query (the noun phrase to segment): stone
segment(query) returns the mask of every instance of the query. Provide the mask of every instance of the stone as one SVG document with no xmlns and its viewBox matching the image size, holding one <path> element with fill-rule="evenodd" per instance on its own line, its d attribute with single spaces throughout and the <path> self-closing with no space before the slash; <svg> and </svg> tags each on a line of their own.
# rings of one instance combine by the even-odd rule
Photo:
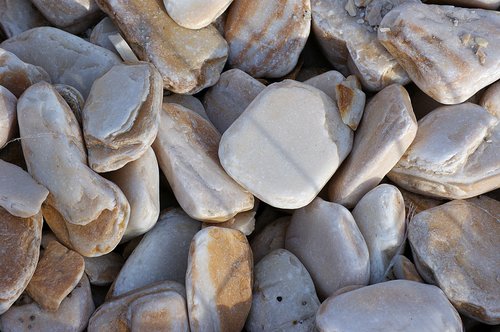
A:
<svg viewBox="0 0 500 332">
<path fill-rule="evenodd" d="M 19 297 L 28 284 L 35 271 L 40 251 L 40 247 L 42 232 L 43 219 L 41 213 L 28 218 L 22 218 L 13 216 L 0 206 L 0 243 L 2 244 L 0 248 L 0 281 L 0 320 L 3 315 Z"/>
<path fill-rule="evenodd" d="M 188 266 L 186 274 L 186 288 L 190 327 L 192 332 L 203 331 L 238 331 L 242 330 L 250 310 L 252 301 L 253 268 L 252 253 L 246 237 L 240 232 L 232 229 L 216 227 L 208 227 L 198 232 L 192 240 L 189 253 Z"/>
<path fill-rule="evenodd" d="M 480 101 L 480 105 L 484 108 L 491 114 L 500 119 L 500 80 L 490 86 L 485 92 L 482 96 Z"/>
<path fill-rule="evenodd" d="M 256 211 L 247 211 L 238 214 L 234 217 L 226 222 L 220 223 L 203 223 L 202 228 L 214 226 L 233 229 L 238 230 L 247 236 L 251 235 L 255 228 L 255 217 Z"/>
<path fill-rule="evenodd" d="M 306 84 L 288 80 L 270 85 L 258 95 L 242 115 L 223 134 L 219 148 L 219 156 L 222 165 L 229 175 L 263 202 L 278 208 L 293 209 L 303 207 L 312 201 L 331 177 L 350 151 L 354 134 L 342 121 L 336 106 L 328 96 L 321 91 Z"/>
<path fill-rule="evenodd" d="M 378 91 L 392 84 L 399 84 L 404 85 L 410 81 L 405 71 L 397 61 L 380 43 L 377 39 L 376 29 L 380 23 L 381 18 L 391 9 L 405 2 L 421 2 L 417 0 L 373 0 L 364 7 L 356 6 L 352 0 L 311 0 L 312 10 L 312 27 L 315 35 L 325 55 L 334 68 L 344 74 L 353 73 L 359 78 L 365 88 L 371 91 Z M 345 9 L 347 4 L 351 4 L 349 11 Z"/>
<path fill-rule="evenodd" d="M 216 0 L 207 2 L 203 0 L 163 0 L 168 15 L 180 26 L 191 29 L 200 29 L 209 25 L 217 19 L 229 6 L 233 0 Z"/>
<path fill-rule="evenodd" d="M 124 195 L 116 185 L 94 173 L 87 165 L 87 158 L 79 126 L 74 115 L 62 98 L 50 84 L 42 82 L 29 87 L 18 102 L 18 119 L 24 156 L 31 176 L 49 190 L 49 195 L 42 207 L 44 218 L 59 240 L 66 246 L 85 256 L 101 255 L 111 251 L 119 242 L 126 228 L 129 219 L 130 207 Z"/>
<path fill-rule="evenodd" d="M 230 126 L 245 110 L 255 98 L 265 87 L 265 85 L 239 69 L 231 69 L 221 74 L 219 81 L 214 86 L 207 90 L 203 100 L 208 117 L 222 135 Z"/>
<path fill-rule="evenodd" d="M 96 310 L 90 319 L 88 329 L 89 332 L 108 331 L 173 331 L 188 332 L 189 328 L 188 317 L 186 309 L 185 289 L 181 284 L 171 281 L 164 281 L 143 288 L 114 299 L 107 301 Z"/>
<path fill-rule="evenodd" d="M 171 103 L 178 104 L 193 111 L 207 120 L 211 121 L 210 120 L 201 101 L 197 98 L 193 96 L 189 95 L 175 94 L 171 94 L 171 95 L 163 97 L 163 103 Z"/>
<path fill-rule="evenodd" d="M 106 17 L 99 22 L 92 30 L 91 34 L 89 38 L 89 41 L 94 44 L 107 49 L 113 52 L 118 55 L 119 55 L 115 47 L 109 38 L 109 36 L 118 34 L 120 33 L 118 29 L 114 24 L 110 18 L 106 16 Z"/>
<path fill-rule="evenodd" d="M 369 191 L 378 185 L 383 178 L 397 163 L 414 139 L 417 132 L 417 122 L 415 118 L 407 91 L 401 85 L 392 85 L 387 87 L 374 96 L 366 106 L 361 124 L 356 133 L 351 153 L 330 181 L 329 188 L 329 200 L 351 208 Z"/>
<path fill-rule="evenodd" d="M 30 86 L 41 81 L 51 82 L 50 78 L 46 71 L 43 68 L 26 63 L 22 61 L 14 54 L 1 48 L 0 49 L 0 85 L 2 86 L 18 97 Z"/>
<path fill-rule="evenodd" d="M 216 83 L 227 59 L 228 50 L 226 41 L 222 38 L 216 29 L 212 26 L 197 30 L 186 29 L 176 24 L 167 14 L 161 0 L 95 0 L 101 9 L 110 17 L 123 34 L 124 37 L 140 60 L 151 62 L 159 71 L 163 79 L 164 88 L 176 93 L 187 94 L 193 94 Z"/>
<path fill-rule="evenodd" d="M 26 289 L 27 294 L 43 309 L 50 311 L 57 311 L 61 303 L 69 293 L 71 293 L 83 276 L 85 263 L 83 257 L 74 251 L 68 249 L 56 241 L 51 241 L 43 252 L 35 271 Z"/>
<path fill-rule="evenodd" d="M 364 239 L 350 212 L 341 205 L 325 201 L 317 197 L 312 203 L 303 208 L 296 210 L 286 231 L 285 248 L 297 256 L 310 273 L 320 298 L 325 299 L 342 287 L 352 285 L 367 285 L 370 278 L 370 269 L 369 252 Z"/>
<path fill-rule="evenodd" d="M 192 219 L 179 209 L 175 209 L 164 213 L 160 217 L 154 228 L 149 231 L 144 237 L 128 258 L 119 273 L 109 291 L 108 298 L 116 297 L 155 282 L 166 280 L 171 280 L 179 283 L 184 284 L 188 261 L 189 247 L 192 239 L 199 230 L 201 226 L 199 222 Z"/>
<path fill-rule="evenodd" d="M 180 205 L 186 213 L 194 219 L 213 222 L 222 222 L 230 219 L 239 213 L 250 210 L 253 206 L 253 196 L 229 177 L 221 166 L 217 154 L 220 138 L 218 131 L 206 120 L 197 114 L 184 107 L 177 104 L 164 104 L 160 117 L 160 123 L 158 135 L 153 145 L 159 164 L 169 183 Z"/>
<path fill-rule="evenodd" d="M 94 82 L 82 113 L 83 127 L 83 132 L 88 152 L 89 166 L 97 172 L 107 172 L 116 170 L 121 168 L 129 162 L 136 160 L 142 156 L 153 142 L 157 134 L 159 118 L 162 101 L 162 83 L 160 75 L 153 65 L 146 63 L 129 65 L 124 64 L 115 66 Z"/>
<path fill-rule="evenodd" d="M 336 89 L 337 85 L 343 82 L 345 78 L 340 72 L 333 70 L 317 75 L 312 77 L 304 82 L 304 83 L 312 86 L 322 91 L 326 94 L 337 104 L 337 96 Z"/>
<path fill-rule="evenodd" d="M 500 6 L 500 0 L 430 0 L 432 1 L 427 0 L 426 2 L 440 4 L 457 6 L 461 7 L 465 7 L 480 8 L 492 10 L 498 9 Z"/>
<path fill-rule="evenodd" d="M 226 39 L 229 46 L 229 55 L 228 62 L 231 67 L 240 69 L 255 77 L 277 78 L 285 75 L 292 71 L 297 64 L 299 56 L 305 45 L 310 32 L 311 18 L 311 7 L 310 0 L 269 1 L 271 2 L 256 1 L 234 0 L 229 10 L 224 29 Z"/>
<path fill-rule="evenodd" d="M 449 6 L 429 5 L 414 3 L 409 3 L 393 10 L 381 21 L 378 33 L 379 40 L 390 53 L 397 59 L 413 81 L 420 89 L 440 103 L 447 104 L 455 104 L 462 103 L 482 88 L 500 79 L 500 49 L 496 45 L 500 45 L 500 34 L 496 33 L 500 28 L 500 17 L 497 12 L 478 9 L 468 9 Z"/>
<path fill-rule="evenodd" d="M 82 278 L 71 293 L 63 300 L 57 311 L 53 312 L 44 310 L 27 295 L 4 314 L 0 316 L 0 329 L 4 332 L 31 331 L 68 331 L 83 332 L 95 308 L 88 279 L 84 273 Z"/>
<path fill-rule="evenodd" d="M 3 32 L 7 38 L 10 38 L 32 28 L 48 25 L 48 23 L 41 13 L 37 9 L 30 0 L 0 0 L 0 32 Z"/>
<path fill-rule="evenodd" d="M 322 303 L 316 316 L 316 327 L 319 332 L 334 331 L 357 331 L 361 332 L 376 331 L 406 331 L 410 332 L 425 331 L 453 331 L 457 332 L 464 331 L 460 317 L 441 290 L 435 286 L 404 280 L 395 280 L 365 287 L 344 293 L 340 295 L 331 297 Z"/>
<path fill-rule="evenodd" d="M 498 239 L 500 235 L 500 206 L 498 201 L 492 200 L 490 208 L 485 205 L 466 201 L 456 200 L 422 212 L 414 217 L 409 225 L 409 239 L 415 263 L 419 273 L 426 282 L 434 284 L 440 287 L 460 313 L 482 322 L 493 325 L 500 323 L 500 294 L 498 290 L 498 272 L 500 268 L 498 257 L 500 246 Z"/>
<path fill-rule="evenodd" d="M 104 286 L 109 285 L 115 280 L 121 269 L 124 264 L 124 259 L 118 254 L 114 252 L 111 252 L 105 255 L 97 257 L 85 257 L 85 272 L 87 275 L 91 284 L 97 286 Z"/>
<path fill-rule="evenodd" d="M 35 181 L 29 174 L 19 167 L 13 164 L 4 161 L 0 159 L 0 206 L 4 208 L 8 212 L 14 216 L 22 218 L 29 218 L 37 214 L 40 210 L 42 205 L 49 193 L 47 189 Z"/>
<path fill-rule="evenodd" d="M 500 132 L 499 119 L 490 114 L 482 107 L 469 103 L 457 105 L 440 107 L 418 121 L 418 131 L 414 141 L 388 175 L 391 180 L 399 186 L 412 192 L 429 196 L 453 199 L 464 199 L 488 192 L 500 186 L 500 171 L 499 167 L 500 157 L 498 153 L 500 141 Z"/>
<path fill-rule="evenodd" d="M 53 83 L 66 84 L 72 86 L 82 93 L 84 98 L 87 98 L 93 82 L 99 77 L 104 74 L 115 65 L 121 63 L 120 58 L 110 51 L 90 43 L 81 38 L 64 31 L 50 27 L 40 27 L 31 29 L 13 37 L 1 43 L 0 47 L 8 51 L 13 53 L 23 61 L 33 65 L 42 67 L 48 74 Z"/>
<path fill-rule="evenodd" d="M 309 274 L 298 258 L 288 251 L 283 249 L 278 249 L 263 258 L 255 267 L 255 278 L 252 305 L 246 324 L 246 330 L 250 332 L 255 331 L 313 331 L 315 324 L 315 315 L 320 303 L 315 290 L 313 282 Z"/>
<path fill-rule="evenodd" d="M 393 268 L 392 266 L 393 273 L 396 279 L 401 279 L 413 281 L 418 282 L 423 282 L 422 278 L 421 278 L 416 269 L 415 265 L 406 257 L 402 255 L 396 255 L 393 259 Z"/>
<path fill-rule="evenodd" d="M 279 249 L 285 248 L 285 243 L 286 231 L 290 223 L 291 217 L 287 216 L 276 219 L 267 225 L 258 233 L 254 236 L 250 242 L 253 254 L 255 265 L 263 258 L 273 251 Z"/>
<path fill-rule="evenodd" d="M 352 87 L 347 83 L 342 82 L 335 87 L 335 90 L 337 98 L 337 105 L 343 122 L 347 125 L 354 131 L 356 130 L 361 120 L 365 106 L 366 97 L 364 92 L 361 89 Z"/>
<path fill-rule="evenodd" d="M 78 23 L 78 29 L 76 30 L 82 32 L 88 27 L 92 25 L 102 14 L 94 0 L 32 0 L 32 2 L 49 21 L 56 26 L 62 28 L 73 27 Z"/>
<path fill-rule="evenodd" d="M 0 150 L 13 138 L 17 131 L 17 112 L 16 114 L 17 99 L 9 90 L 4 87 L 0 85 Z"/>
<path fill-rule="evenodd" d="M 415 214 L 442 204 L 446 202 L 444 200 L 440 200 L 417 194 L 410 192 L 401 188 L 398 188 L 403 196 L 405 206 L 407 213 L 407 220 L 412 220 L 409 218 L 409 214 L 412 218 Z"/>
<path fill-rule="evenodd" d="M 373 284 L 385 281 L 387 272 L 391 261 L 395 255 L 402 251 L 404 245 L 406 224 L 405 223 L 405 207 L 402 195 L 395 185 L 381 184 L 368 192 L 357 204 L 352 213 L 358 227 L 362 234 L 368 248 L 370 261 L 370 284 Z"/>
</svg>

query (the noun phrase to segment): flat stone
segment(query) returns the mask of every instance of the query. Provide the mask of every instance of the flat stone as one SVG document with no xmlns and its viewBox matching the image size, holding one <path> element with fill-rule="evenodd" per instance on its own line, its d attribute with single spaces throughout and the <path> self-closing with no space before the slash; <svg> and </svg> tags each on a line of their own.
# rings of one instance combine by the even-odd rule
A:
<svg viewBox="0 0 500 332">
<path fill-rule="evenodd" d="M 41 213 L 29 218 L 20 218 L 12 215 L 0 206 L 0 243 L 2 244 L 0 248 L 0 281 L 0 319 L 22 293 L 28 284 L 35 271 L 40 251 L 40 245 L 42 234 L 43 219 Z"/>
<path fill-rule="evenodd" d="M 286 231 L 290 223 L 291 217 L 287 216 L 276 219 L 267 225 L 258 233 L 254 236 L 250 242 L 253 254 L 254 262 L 256 264 L 263 258 L 273 251 L 279 249 L 285 248 L 285 243 Z"/>
<path fill-rule="evenodd" d="M 184 284 L 187 267 L 189 248 L 192 239 L 199 230 L 201 226 L 199 222 L 192 219 L 179 209 L 174 209 L 162 214 L 155 226 L 144 236 L 139 244 L 128 258 L 113 284 L 108 294 L 108 297 L 115 297 L 142 287 L 155 282 L 166 280 L 171 280 Z"/>
<path fill-rule="evenodd" d="M 417 132 L 417 123 L 412 108 L 409 96 L 404 87 L 397 85 L 391 85 L 380 92 L 371 99 L 365 109 L 363 119 L 359 128 L 357 129 L 351 153 L 330 181 L 329 190 L 330 200 L 351 208 L 370 190 L 377 186 L 385 175 L 394 167 L 414 139 Z"/>
<path fill-rule="evenodd" d="M 415 261 L 418 271 L 426 282 L 435 284 L 442 289 L 454 306 L 463 314 L 485 323 L 494 325 L 500 323 L 500 294 L 498 290 L 498 272 L 500 268 L 500 263 L 498 259 L 500 230 L 500 206 L 498 201 L 489 199 L 491 206 L 464 201 L 456 200 L 420 213 L 414 217 L 409 225 L 409 239 Z"/>
<path fill-rule="evenodd" d="M 500 119 L 500 80 L 490 86 L 481 97 L 480 104 L 483 107 L 491 114 Z"/>
<path fill-rule="evenodd" d="M 345 78 L 340 72 L 333 70 L 317 75 L 312 77 L 304 82 L 304 83 L 312 86 L 322 91 L 326 94 L 337 104 L 337 96 L 336 89 L 337 85 L 343 82 Z"/>
<path fill-rule="evenodd" d="M 163 97 L 163 103 L 171 103 L 178 104 L 193 111 L 201 116 L 207 120 L 211 121 L 210 120 L 201 101 L 197 98 L 193 96 L 189 95 L 175 94 L 171 94 L 171 95 Z"/>
<path fill-rule="evenodd" d="M 0 28 L 8 39 L 32 28 L 48 25 L 47 21 L 39 11 L 35 7 L 30 0 L 0 0 Z"/>
<path fill-rule="evenodd" d="M 325 201 L 317 197 L 311 204 L 296 211 L 293 215 L 286 233 L 285 248 L 295 254 L 308 270 L 313 280 L 320 298 L 326 298 L 342 287 L 352 285 L 367 285 L 370 278 L 370 265 L 368 248 L 358 227 L 350 212 L 341 205 Z"/>
<path fill-rule="evenodd" d="M 500 6 L 500 0 L 435 0 L 429 1 L 429 0 L 425 2 L 440 4 L 459 6 L 459 7 L 463 7 L 480 8 L 492 10 L 498 9 Z"/>
<path fill-rule="evenodd" d="M 85 31 L 85 26 L 89 26 L 102 14 L 94 0 L 32 0 L 32 2 L 49 21 L 55 25 L 62 28 L 73 26 L 78 24 L 81 31 Z"/>
<path fill-rule="evenodd" d="M 364 7 L 356 7 L 352 0 L 311 0 L 312 10 L 312 26 L 316 37 L 326 57 L 335 68 L 344 74 L 351 72 L 357 75 L 366 89 L 373 91 L 378 91 L 392 84 L 399 84 L 404 85 L 410 81 L 405 71 L 396 60 L 380 43 L 377 39 L 376 29 L 382 17 L 391 9 L 404 2 L 421 2 L 417 0 L 373 0 Z M 350 12 L 345 9 L 347 4 L 352 4 Z"/>
<path fill-rule="evenodd" d="M 418 282 L 424 282 L 418 273 L 418 272 L 414 264 L 406 257 L 402 255 L 398 255 L 393 258 L 393 266 L 392 268 L 394 276 L 398 279 L 408 280 Z"/>
<path fill-rule="evenodd" d="M 91 34 L 89 38 L 89 41 L 94 44 L 107 49 L 113 52 L 118 55 L 119 55 L 115 47 L 109 38 L 110 35 L 115 35 L 120 33 L 118 29 L 114 24 L 110 18 L 106 16 L 106 17 L 99 22 L 92 30 Z"/>
<path fill-rule="evenodd" d="M 251 249 L 246 238 L 241 232 L 227 228 L 209 227 L 198 232 L 192 241 L 189 253 L 188 268 L 186 274 L 186 283 L 187 301 L 191 332 L 212 330 L 217 331 L 238 331 L 242 330 L 250 310 L 252 303 L 253 265 Z"/>
<path fill-rule="evenodd" d="M 29 283 L 26 290 L 30 297 L 39 304 L 41 308 L 50 311 L 57 311 L 61 303 L 69 293 L 71 293 L 83 276 L 85 264 L 82 256 L 74 251 L 68 249 L 56 241 L 51 241 L 43 253 L 39 261 L 34 274 Z"/>
<path fill-rule="evenodd" d="M 357 289 L 328 299 L 322 303 L 316 317 L 316 327 L 319 332 L 334 331 L 357 331 L 361 332 L 386 331 L 406 331 L 410 332 L 425 331 L 453 331 L 457 332 L 464 331 L 460 317 L 441 290 L 435 286 L 404 280 L 395 280 Z"/>
<path fill-rule="evenodd" d="M 48 74 L 53 83 L 57 83 L 66 84 L 74 87 L 81 92 L 85 99 L 88 95 L 92 85 L 96 79 L 104 74 L 115 65 L 121 63 L 120 58 L 110 51 L 90 43 L 81 38 L 64 31 L 50 27 L 39 27 L 24 32 L 1 43 L 0 47 L 13 53 L 23 61 L 43 68 Z"/>
<path fill-rule="evenodd" d="M 499 119 L 490 114 L 482 107 L 469 103 L 441 107 L 428 114 L 418 122 L 418 131 L 415 139 L 400 160 L 387 176 L 398 185 L 410 191 L 424 195 L 452 199 L 464 199 L 488 192 L 500 186 L 500 156 L 497 152 L 500 148 L 500 132 Z"/>
<path fill-rule="evenodd" d="M 216 0 L 207 2 L 203 0 L 163 0 L 168 15 L 179 25 L 191 29 L 200 29 L 209 25 L 217 19 L 229 6 L 233 0 Z"/>
<path fill-rule="evenodd" d="M 265 203 L 278 208 L 295 209 L 309 204 L 324 186 L 350 151 L 354 134 L 342 121 L 336 106 L 329 97 L 320 90 L 303 83 L 286 80 L 268 86 L 251 104 L 223 135 L 219 148 L 219 155 L 222 165 L 228 174 L 244 187 Z"/>
<path fill-rule="evenodd" d="M 405 207 L 402 195 L 398 189 L 393 185 L 383 184 L 376 187 L 363 196 L 352 212 L 352 214 L 364 238 L 368 248 L 370 260 L 370 284 L 373 284 L 385 281 L 390 262 L 395 255 L 400 252 L 405 240 Z"/>
<path fill-rule="evenodd" d="M 246 323 L 246 330 L 250 332 L 255 331 L 313 331 L 315 326 L 315 316 L 320 304 L 311 277 L 298 258 L 288 251 L 283 249 L 278 249 L 263 258 L 255 267 L 255 280 L 253 290 L 253 297 L 251 310 Z"/>
<path fill-rule="evenodd" d="M 114 252 L 111 252 L 105 255 L 97 257 L 85 257 L 85 272 L 87 275 L 91 284 L 97 286 L 105 286 L 111 284 L 115 280 L 121 269 L 124 264 L 124 259 L 118 254 Z"/>
<path fill-rule="evenodd" d="M 140 60 L 151 62 L 159 70 L 164 82 L 164 88 L 176 93 L 193 94 L 216 83 L 227 59 L 228 50 L 226 41 L 222 38 L 216 29 L 212 26 L 197 30 L 186 29 L 176 24 L 168 15 L 161 0 L 133 0 L 124 2 L 120 0 L 95 0 L 103 11 L 108 14 L 122 33 L 124 37 Z"/>
<path fill-rule="evenodd" d="M 230 126 L 237 119 L 256 97 L 265 87 L 265 85 L 239 69 L 231 69 L 221 74 L 219 81 L 212 87 L 208 89 L 204 97 L 204 104 L 210 120 L 222 135 Z"/>
<path fill-rule="evenodd" d="M 378 38 L 384 46 L 400 63 L 404 67 L 415 84 L 424 92 L 439 102 L 445 104 L 457 104 L 463 102 L 484 87 L 500 79 L 500 47 L 500 34 L 496 33 L 500 28 L 500 17 L 497 12 L 478 9 L 466 9 L 457 7 L 419 4 L 413 3 L 398 7 L 385 16 L 381 23 L 378 32 Z"/>
<path fill-rule="evenodd" d="M 255 77 L 270 77 L 275 78 L 283 76 L 292 71 L 297 64 L 299 56 L 305 45 L 310 32 L 311 20 L 311 9 L 310 0 L 269 1 L 271 2 L 256 1 L 248 2 L 244 0 L 235 0 L 229 9 L 225 25 L 225 37 L 229 45 L 229 57 L 228 62 L 231 67 L 240 69 Z"/>
<path fill-rule="evenodd" d="M 183 210 L 194 219 L 213 222 L 221 222 L 229 220 L 238 213 L 250 210 L 253 206 L 253 196 L 229 177 L 221 166 L 217 154 L 220 139 L 220 135 L 213 125 L 194 112 L 177 104 L 164 104 L 160 117 L 160 127 L 157 138 L 153 145 L 159 164 Z"/>
<path fill-rule="evenodd" d="M 0 85 L 0 150 L 13 138 L 17 131 L 17 111 L 16 113 L 17 98 L 8 90 L 4 87 Z"/>
<path fill-rule="evenodd" d="M 28 218 L 37 214 L 40 210 L 42 205 L 49 193 L 47 189 L 35 181 L 29 174 L 19 167 L 13 164 L 4 161 L 0 159 L 0 206 L 7 210 L 12 215 L 22 218 Z"/>
</svg>

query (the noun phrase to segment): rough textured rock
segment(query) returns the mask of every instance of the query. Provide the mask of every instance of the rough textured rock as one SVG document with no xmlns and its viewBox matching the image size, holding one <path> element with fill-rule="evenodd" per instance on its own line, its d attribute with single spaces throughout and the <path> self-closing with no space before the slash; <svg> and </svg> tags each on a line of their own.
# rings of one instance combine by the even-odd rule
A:
<svg viewBox="0 0 500 332">
<path fill-rule="evenodd" d="M 286 75 L 296 66 L 300 54 L 305 45 L 310 32 L 311 12 L 310 0 L 266 1 L 255 1 L 235 0 L 229 9 L 225 25 L 225 37 L 229 45 L 229 65 L 234 68 L 239 68 L 254 77 L 280 77 Z"/>
<path fill-rule="evenodd" d="M 17 131 L 17 114 L 16 110 L 17 102 L 17 98 L 8 90 L 4 87 L 0 85 L 0 150 L 13 138 Z"/>
<path fill-rule="evenodd" d="M 500 156 L 497 152 L 500 144 L 500 132 L 499 119 L 490 114 L 482 107 L 469 103 L 441 107 L 430 113 L 419 121 L 417 134 L 414 141 L 396 165 L 388 175 L 391 180 L 407 190 L 425 195 L 453 199 L 462 199 L 472 197 L 500 187 Z"/>
<path fill-rule="evenodd" d="M 323 302 L 316 316 L 316 327 L 320 332 L 335 331 L 357 331 L 361 332 L 386 331 L 406 331 L 410 332 L 425 331 L 437 332 L 442 331 L 458 332 L 463 331 L 462 323 L 460 317 L 441 290 L 435 286 L 404 280 L 396 280 L 365 287 L 344 293 L 337 296 L 333 296 Z"/>
<path fill-rule="evenodd" d="M 370 276 L 369 252 L 364 239 L 350 212 L 341 205 L 324 201 L 320 198 L 316 198 L 312 203 L 294 213 L 286 233 L 285 248 L 295 254 L 308 270 L 313 280 L 320 298 L 326 298 L 342 287 L 350 285 L 364 285 L 368 284 Z"/>
<path fill-rule="evenodd" d="M 114 252 L 111 252 L 105 255 L 97 257 L 85 257 L 85 272 L 87 275 L 91 284 L 98 286 L 105 286 L 111 284 L 116 278 L 121 269 L 124 264 L 124 259 L 118 254 Z"/>
<path fill-rule="evenodd" d="M 313 331 L 315 324 L 315 315 L 320 303 L 316 294 L 313 282 L 309 274 L 298 258 L 288 251 L 283 249 L 274 251 L 262 259 L 255 267 L 255 280 L 253 290 L 252 307 L 246 325 L 246 330 L 250 332 L 255 331 Z"/>
<path fill-rule="evenodd" d="M 83 31 L 95 21 L 101 14 L 97 5 L 94 0 L 31 0 L 32 2 L 49 21 L 55 25 L 62 28 L 70 27 L 78 24 L 78 31 Z"/>
<path fill-rule="evenodd" d="M 25 289 L 35 270 L 38 260 L 39 255 L 43 221 L 41 213 L 29 218 L 22 218 L 16 217 L 10 214 L 0 206 L 0 260 L 2 263 L 0 265 L 0 315 L 7 311 Z"/>
<path fill-rule="evenodd" d="M 415 265 L 406 257 L 402 255 L 398 255 L 394 257 L 392 271 L 396 279 L 401 279 L 413 281 L 418 282 L 423 282 L 422 278 L 421 278 L 416 269 Z"/>
<path fill-rule="evenodd" d="M 253 196 L 242 188 L 228 176 L 220 164 L 217 154 L 217 149 L 219 145 L 220 135 L 210 123 L 197 114 L 177 104 L 164 104 L 160 117 L 160 128 L 153 146 L 161 168 L 183 210 L 194 219 L 215 222 L 227 221 L 238 213 L 250 210 L 253 206 Z"/>
<path fill-rule="evenodd" d="M 211 121 L 210 120 L 205 110 L 205 108 L 199 99 L 193 96 L 189 95 L 175 94 L 171 94 L 171 95 L 163 97 L 163 103 L 171 103 L 178 104 L 193 111 L 201 116 L 207 120 Z"/>
<path fill-rule="evenodd" d="M 255 235 L 251 241 L 251 246 L 254 258 L 255 265 L 260 261 L 260 260 L 271 252 L 277 249 L 285 248 L 285 243 L 286 231 L 290 223 L 291 217 L 287 216 L 276 219 L 264 227 L 260 232 Z"/>
<path fill-rule="evenodd" d="M 188 267 L 186 275 L 186 287 L 188 308 L 191 331 L 238 331 L 242 330 L 251 307 L 252 301 L 253 268 L 252 253 L 246 238 L 241 232 L 231 229 L 216 227 L 208 227 L 197 233 L 192 241 L 189 254 Z"/>
<path fill-rule="evenodd" d="M 274 207 L 293 209 L 302 207 L 310 203 L 327 182 L 350 151 L 353 137 L 352 131 L 342 122 L 337 107 L 328 96 L 318 89 L 305 84 L 288 80 L 268 86 L 250 105 L 223 135 L 219 148 L 219 155 L 222 165 L 229 175 L 258 198 Z"/>
<path fill-rule="evenodd" d="M 99 46 L 107 49 L 113 52 L 118 55 L 118 52 L 109 38 L 110 35 L 115 35 L 120 33 L 117 27 L 113 23 L 109 17 L 106 17 L 100 21 L 92 30 L 92 32 L 89 38 L 90 42 Z"/>
<path fill-rule="evenodd" d="M 233 0 L 214 0 L 210 1 L 198 0 L 163 0 L 167 12 L 172 19 L 181 26 L 191 29 L 200 29 L 209 25 L 217 19 L 229 6 Z"/>
<path fill-rule="evenodd" d="M 480 105 L 486 109 L 490 113 L 500 119 L 500 79 L 499 81 L 491 85 L 485 92 L 481 98 Z"/>
<path fill-rule="evenodd" d="M 409 226 L 409 239 L 416 265 L 420 274 L 426 282 L 435 284 L 442 289 L 449 299 L 460 312 L 475 319 L 492 325 L 500 323 L 500 294 L 498 290 L 498 272 L 500 268 L 500 263 L 498 259 L 500 230 L 500 202 L 489 199 L 486 204 L 456 200 L 422 212 L 415 216 Z"/>
<path fill-rule="evenodd" d="M 34 6 L 30 0 L 0 0 L 0 30 L 2 30 L 6 37 L 9 38 L 21 33 L 32 28 L 48 25 L 48 23 L 41 13 Z"/>
<path fill-rule="evenodd" d="M 412 108 L 409 96 L 404 87 L 397 85 L 391 85 L 380 92 L 372 98 L 366 107 L 360 127 L 357 129 L 351 153 L 330 181 L 329 190 L 330 200 L 352 208 L 361 198 L 365 194 L 379 184 L 382 179 L 396 164 L 413 140 L 417 132 L 417 123 Z"/>
<path fill-rule="evenodd" d="M 135 53 L 141 60 L 150 62 L 156 66 L 162 76 L 165 88 L 176 93 L 193 94 L 216 83 L 227 59 L 227 44 L 215 28 L 211 26 L 198 30 L 189 30 L 178 25 L 167 15 L 161 0 L 96 0 L 101 9 L 108 14 L 123 34 Z M 145 29 L 149 32 L 144 33 Z"/>
<path fill-rule="evenodd" d="M 497 12 L 478 9 L 466 9 L 457 7 L 419 4 L 407 4 L 392 10 L 381 22 L 378 34 L 379 40 L 407 71 L 409 76 L 421 90 L 439 102 L 445 104 L 457 104 L 463 102 L 484 87 L 500 79 L 500 45 L 500 34 L 496 33 L 500 28 L 500 17 Z"/>
</svg>

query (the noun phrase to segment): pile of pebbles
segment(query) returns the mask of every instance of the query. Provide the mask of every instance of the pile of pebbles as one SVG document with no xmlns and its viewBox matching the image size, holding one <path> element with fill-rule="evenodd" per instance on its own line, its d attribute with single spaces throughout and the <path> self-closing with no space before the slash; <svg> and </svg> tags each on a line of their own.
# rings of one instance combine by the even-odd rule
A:
<svg viewBox="0 0 500 332">
<path fill-rule="evenodd" d="M 500 322 L 500 124 L 500 0 L 266 0 L 0 0 L 0 331 L 490 331 Z"/>
</svg>

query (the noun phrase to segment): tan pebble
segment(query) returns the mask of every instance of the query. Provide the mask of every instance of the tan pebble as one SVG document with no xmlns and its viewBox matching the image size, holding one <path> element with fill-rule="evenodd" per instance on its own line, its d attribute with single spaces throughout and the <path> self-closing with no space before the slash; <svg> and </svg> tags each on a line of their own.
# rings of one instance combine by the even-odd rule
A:
<svg viewBox="0 0 500 332">
<path fill-rule="evenodd" d="M 342 121 L 350 127 L 354 131 L 356 130 L 361 120 L 364 110 L 366 97 L 363 91 L 359 89 L 351 87 L 344 83 L 341 83 L 336 86 L 335 90 L 337 98 L 337 105 L 342 118 Z"/>
</svg>

